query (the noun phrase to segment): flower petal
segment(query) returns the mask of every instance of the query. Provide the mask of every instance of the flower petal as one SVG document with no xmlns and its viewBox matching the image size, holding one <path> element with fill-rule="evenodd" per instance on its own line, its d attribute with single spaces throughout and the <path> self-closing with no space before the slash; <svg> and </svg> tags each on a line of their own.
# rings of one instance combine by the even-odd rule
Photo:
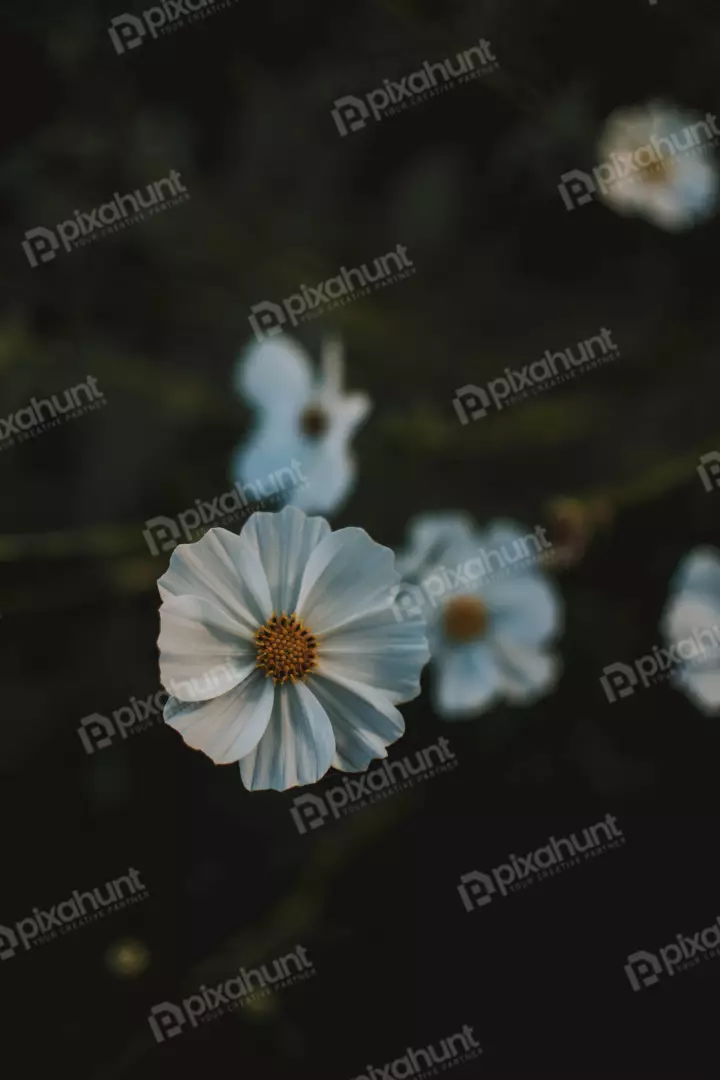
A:
<svg viewBox="0 0 720 1080">
<path fill-rule="evenodd" d="M 399 621 L 393 613 L 396 609 L 385 604 L 361 616 L 351 619 L 340 628 L 324 635 L 319 653 L 318 673 L 327 677 L 358 681 L 380 690 L 393 703 L 408 702 L 420 694 L 420 674 L 430 656 L 423 622 L 415 620 Z"/>
<path fill-rule="evenodd" d="M 683 691 L 701 711 L 708 715 L 714 715 L 720 712 L 720 671 L 707 672 L 703 671 L 693 671 L 690 667 L 686 667 L 674 675 L 673 680 L 674 685 Z"/>
<path fill-rule="evenodd" d="M 290 338 L 280 335 L 271 340 L 249 346 L 238 362 L 235 374 L 235 387 L 250 403 L 274 414 L 283 414 L 300 411 L 310 396 L 312 389 L 312 367 L 308 356 L 304 349 Z"/>
<path fill-rule="evenodd" d="M 386 696 L 372 686 L 336 676 L 330 677 L 315 674 L 312 681 L 313 691 L 325 709 L 333 728 L 336 746 L 336 752 L 332 763 L 335 768 L 350 772 L 364 771 L 372 760 L 387 757 L 386 747 L 398 740 L 404 734 L 405 726 L 403 717 Z"/>
<path fill-rule="evenodd" d="M 342 395 L 345 366 L 343 345 L 341 339 L 334 337 L 327 337 L 323 344 L 322 351 L 322 392 L 328 395 L 331 400 L 335 400 Z"/>
<path fill-rule="evenodd" d="M 713 597 L 702 598 L 695 592 L 683 591 L 668 601 L 661 622 L 662 631 L 668 643 L 677 647 L 686 642 L 695 644 L 698 652 L 705 654 L 706 659 L 717 659 L 720 642 L 720 602 L 716 604 Z"/>
<path fill-rule="evenodd" d="M 323 539 L 331 533 L 330 525 L 321 517 L 308 517 L 299 509 L 289 506 L 278 513 L 255 512 L 241 533 L 244 542 L 250 546 L 262 564 L 269 586 L 274 611 L 290 613 L 296 610 L 304 570 L 311 554 Z"/>
<path fill-rule="evenodd" d="M 559 660 L 554 656 L 543 653 L 532 647 L 518 645 L 515 641 L 495 639 L 494 644 L 497 658 L 503 680 L 503 693 L 514 704 L 529 704 L 553 689 L 559 677 L 560 669 Z"/>
<path fill-rule="evenodd" d="M 288 500 L 291 504 L 309 514 L 332 514 L 340 508 L 353 491 L 357 472 L 355 462 L 348 454 L 344 446 L 331 442 L 326 438 L 320 443 L 303 447 L 297 454 L 302 463 L 306 482 L 292 491 Z"/>
<path fill-rule="evenodd" d="M 328 716 L 316 697 L 303 682 L 276 687 L 274 704 L 269 724 L 257 746 L 240 761 L 240 772 L 244 785 L 251 790 L 285 790 L 294 786 L 312 784 L 321 778 L 331 766 L 335 752 L 335 738 Z"/>
<path fill-rule="evenodd" d="M 432 572 L 434 568 L 441 564 L 448 549 L 459 543 L 473 544 L 474 534 L 474 523 L 471 517 L 464 513 L 444 512 L 421 515 L 413 519 L 408 528 L 409 539 L 408 548 L 397 558 L 397 569 L 403 577 L 423 578 Z"/>
<path fill-rule="evenodd" d="M 489 645 L 473 644 L 445 648 L 437 657 L 434 690 L 435 710 L 447 720 L 462 720 L 486 711 L 500 694 L 502 687 L 502 678 L 495 658 Z"/>
<path fill-rule="evenodd" d="M 257 672 L 229 692 L 210 701 L 195 703 L 183 702 L 171 697 L 165 706 L 164 715 L 166 722 L 180 733 L 188 746 L 202 751 L 218 765 L 236 762 L 252 751 L 261 739 L 268 725 L 275 695 L 272 680 Z"/>
<path fill-rule="evenodd" d="M 373 541 L 364 530 L 357 528 L 346 528 L 332 533 L 324 539 L 312 553 L 305 569 L 298 602 L 298 612 L 316 635 L 327 635 L 384 604 L 390 606 L 399 577 L 394 568 L 394 557 L 391 550 Z"/>
<path fill-rule="evenodd" d="M 550 549 L 552 545 L 545 537 L 539 538 L 537 534 L 545 532 L 542 528 L 529 531 L 510 521 L 500 520 L 492 523 L 479 539 L 484 563 L 489 569 L 488 577 L 491 581 L 494 575 L 516 576 L 535 572 L 542 552 Z"/>
<path fill-rule="evenodd" d="M 160 654 L 160 673 L 163 686 L 175 697 L 187 702 L 208 700 L 224 694 L 248 677 L 255 668 L 256 654 L 251 635 L 242 625 L 211 601 L 200 597 L 181 596 L 168 598 L 160 608 L 161 627 L 158 642 Z"/>
<path fill-rule="evenodd" d="M 521 646 L 540 646 L 554 637 L 560 632 L 563 616 L 562 604 L 558 591 L 546 578 L 538 574 L 504 578 L 487 584 L 484 591 L 484 597 L 490 610 L 492 635 L 508 639 Z"/>
<path fill-rule="evenodd" d="M 720 607 L 720 553 L 716 548 L 702 546 L 694 549 L 681 560 L 673 576 L 670 586 L 670 592 L 676 595 L 683 592 L 693 593 L 700 598 L 713 602 L 715 606 Z"/>
<path fill-rule="evenodd" d="M 247 636 L 265 623 L 272 613 L 272 604 L 269 588 L 261 562 L 250 545 L 243 542 L 242 538 L 225 529 L 217 528 L 208 531 L 202 539 L 192 544 L 181 544 L 173 551 L 168 570 L 157 582 L 163 602 L 171 596 L 196 596 L 210 601 L 243 627 Z"/>
</svg>

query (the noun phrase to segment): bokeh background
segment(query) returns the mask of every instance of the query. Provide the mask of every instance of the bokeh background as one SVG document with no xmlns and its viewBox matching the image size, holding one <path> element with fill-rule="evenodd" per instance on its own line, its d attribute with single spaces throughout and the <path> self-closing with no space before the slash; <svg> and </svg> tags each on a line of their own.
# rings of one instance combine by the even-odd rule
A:
<svg viewBox="0 0 720 1080">
<path fill-rule="evenodd" d="M 61 1066 L 94 1080 L 233 1073 L 257 1080 L 342 1080 L 471 1025 L 484 1050 L 459 1076 L 714 1076 L 718 962 L 633 995 L 622 971 L 627 954 L 709 925 L 720 912 L 717 872 L 719 727 L 665 683 L 610 706 L 598 681 L 605 665 L 636 658 L 661 642 L 657 623 L 677 560 L 699 542 L 720 545 L 720 491 L 706 491 L 696 471 L 701 453 L 720 448 L 717 276 L 720 218 L 684 235 L 670 235 L 593 203 L 568 213 L 556 187 L 568 169 L 591 169 L 602 120 L 615 108 L 659 97 L 719 115 L 720 24 L 714 3 L 683 0 L 474 0 L 238 4 L 118 57 L 106 29 L 121 9 L 110 0 L 3 0 L 0 78 L 3 94 L 1 416 L 95 376 L 107 406 L 0 454 L 0 634 L 3 845 L 0 923 L 137 868 L 151 893 L 145 903 L 1 965 L 4 1072 L 23 1080 Z M 392 760 L 448 736 L 460 765 L 452 772 L 304 837 L 289 815 L 293 794 L 247 793 L 234 767 L 217 768 L 161 725 L 90 756 L 76 734 L 81 717 L 110 712 L 157 690 L 158 579 L 168 559 L 147 549 L 143 524 L 229 489 L 229 463 L 252 418 L 231 387 L 236 358 L 251 339 L 249 308 L 383 255 L 401 242 L 416 265 L 413 277 L 299 327 L 297 337 L 315 358 L 327 332 L 344 337 L 350 388 L 370 393 L 375 409 L 356 442 L 358 486 L 332 526 L 359 525 L 394 548 L 418 511 L 467 508 L 482 523 L 500 516 L 547 527 L 558 545 L 577 535 L 550 505 L 564 498 L 589 526 L 589 545 L 556 574 L 568 609 L 559 689 L 531 710 L 500 709 L 467 724 L 443 724 L 423 696 L 404 709 L 409 729 Z M 627 836 L 622 850 L 470 917 L 460 909 L 457 877 L 591 824 L 612 812 Z M 157 1045 L 146 1022 L 148 1011 L 300 944 L 307 946 L 318 975 L 264 1004 Z M 452 393 L 591 336 L 608 326 L 622 357 L 530 401 L 463 428 L 452 409 Z M 491 41 L 500 70 L 341 139 L 330 117 L 332 103 L 470 47 L 483 37 Z M 23 235 L 165 176 L 177 169 L 192 198 L 145 223 L 31 269 L 22 251 Z M 124 975 L 107 959 L 126 941 Z"/>
</svg>

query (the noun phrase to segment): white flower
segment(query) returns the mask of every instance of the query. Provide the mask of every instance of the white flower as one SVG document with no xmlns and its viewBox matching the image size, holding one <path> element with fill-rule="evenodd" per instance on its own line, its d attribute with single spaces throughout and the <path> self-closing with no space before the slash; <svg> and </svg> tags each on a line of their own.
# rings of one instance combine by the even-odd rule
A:
<svg viewBox="0 0 720 1080">
<path fill-rule="evenodd" d="M 234 480 L 244 485 L 261 482 L 279 470 L 299 462 L 304 483 L 289 490 L 287 502 L 309 513 L 330 514 L 338 509 L 351 492 L 356 477 L 356 464 L 348 449 L 351 439 L 372 408 L 369 397 L 362 393 L 345 394 L 343 390 L 343 352 L 339 341 L 327 341 L 323 349 L 321 378 L 314 379 L 310 359 L 301 347 L 285 336 L 279 336 L 260 345 L 253 345 L 240 360 L 236 374 L 236 388 L 257 411 L 256 427 L 247 444 L 237 449 L 233 466 Z"/>
<path fill-rule="evenodd" d="M 707 715 L 720 712 L 720 552 L 712 548 L 701 547 L 693 550 L 682 559 L 670 583 L 668 599 L 663 613 L 661 628 L 668 643 L 673 650 L 672 682 L 682 691 Z"/>
<path fill-rule="evenodd" d="M 624 215 L 638 215 L 667 230 L 682 230 L 709 216 L 715 208 L 718 188 L 717 166 L 708 156 L 715 138 L 720 134 L 710 113 L 706 119 L 659 103 L 651 103 L 644 106 L 618 110 L 609 117 L 599 145 L 600 169 L 607 172 L 598 194 L 611 208 Z"/>
<path fill-rule="evenodd" d="M 484 712 L 500 699 L 527 705 L 552 688 L 559 674 L 559 662 L 546 651 L 561 628 L 562 614 L 558 594 L 537 566 L 544 546 L 535 534 L 526 534 L 510 523 L 497 522 L 482 534 L 469 516 L 458 514 L 426 515 L 414 520 L 410 528 L 410 549 L 396 564 L 407 584 L 396 600 L 399 609 L 409 616 L 420 613 L 427 619 L 429 644 L 434 666 L 433 694 L 436 711 L 447 719 L 464 719 Z"/>
<path fill-rule="evenodd" d="M 373 759 L 386 757 L 386 747 L 402 736 L 405 722 L 395 706 L 419 695 L 419 673 L 429 658 L 424 625 L 397 622 L 392 604 L 399 580 L 392 551 L 374 542 L 363 529 L 347 528 L 333 532 L 324 520 L 288 506 L 279 513 L 254 513 L 239 536 L 224 529 L 211 529 L 198 543 L 180 545 L 173 553 L 168 571 L 159 579 L 161 628 L 159 638 L 161 680 L 171 696 L 165 708 L 165 720 L 180 732 L 188 746 L 204 751 L 217 764 L 240 762 L 241 777 L 248 788 L 281 790 L 318 781 L 332 766 L 343 771 L 364 771 Z"/>
</svg>

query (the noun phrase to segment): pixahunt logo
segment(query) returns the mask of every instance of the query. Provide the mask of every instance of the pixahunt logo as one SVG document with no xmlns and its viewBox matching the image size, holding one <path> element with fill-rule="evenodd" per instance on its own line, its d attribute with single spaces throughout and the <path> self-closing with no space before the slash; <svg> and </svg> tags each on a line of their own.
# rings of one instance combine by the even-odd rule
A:
<svg viewBox="0 0 720 1080">
<path fill-rule="evenodd" d="M 631 151 L 613 152 L 609 161 L 604 162 L 594 168 L 591 175 L 581 170 L 572 170 L 562 175 L 558 190 L 568 211 L 590 203 L 599 191 L 605 195 L 616 185 L 652 182 L 656 177 L 661 179 L 668 159 L 687 154 L 704 154 L 710 151 L 720 135 L 715 115 L 707 113 L 705 120 L 686 126 L 678 133 L 673 133 L 669 136 L 652 136 L 650 142 Z"/>
<path fill-rule="evenodd" d="M 243 486 L 238 482 L 228 491 L 210 501 L 195 500 L 195 507 L 184 511 L 175 518 L 160 516 L 146 521 L 143 536 L 153 557 L 172 550 L 180 544 L 197 540 L 210 529 L 235 519 L 249 516 L 261 506 L 281 497 L 284 493 L 302 489 L 308 482 L 300 462 L 293 460 L 290 467 L 277 470 L 265 478 Z"/>
<path fill-rule="evenodd" d="M 37 400 L 34 396 L 30 403 L 4 419 L 0 419 L 0 451 L 4 450 L 45 433 L 63 422 L 96 410 L 107 404 L 104 394 L 97 387 L 97 379 L 89 375 L 86 381 L 65 391 L 62 400 L 56 393 L 50 398 Z"/>
<path fill-rule="evenodd" d="M 199 992 L 186 998 L 178 1005 L 166 1001 L 153 1007 L 148 1017 L 148 1022 L 155 1038 L 158 1043 L 180 1035 L 188 1022 L 192 1028 L 217 1019 L 229 1012 L 250 1006 L 262 998 L 300 982 L 305 981 L 316 974 L 313 964 L 307 957 L 307 949 L 299 944 L 293 951 L 274 961 L 271 972 L 269 964 L 257 969 L 241 969 L 238 975 L 230 978 L 212 988 L 203 985 L 199 987 Z"/>
<path fill-rule="evenodd" d="M 673 976 L 691 969 L 703 962 L 720 957 L 720 916 L 711 925 L 691 936 L 677 934 L 675 942 L 667 945 L 660 949 L 659 954 L 642 950 L 628 955 L 624 971 L 635 993 L 657 983 L 666 975 Z"/>
<path fill-rule="evenodd" d="M 143 44 L 149 33 L 152 39 L 173 32 L 232 6 L 237 0 L 162 0 L 161 4 L 148 8 L 139 16 L 124 14 L 112 19 L 108 31 L 117 55 L 136 48 Z"/>
<path fill-rule="evenodd" d="M 146 221 L 149 217 L 188 200 L 190 196 L 186 187 L 179 181 L 180 173 L 173 169 L 168 177 L 147 185 L 146 195 L 139 190 L 129 194 L 121 195 L 116 192 L 111 201 L 88 212 L 74 211 L 74 217 L 60 223 L 53 229 L 37 227 L 26 232 L 23 249 L 32 268 L 56 259 L 61 243 L 66 252 L 71 252 L 74 248 L 84 246 L 137 223 Z M 163 194 L 163 185 L 167 185 L 167 192 Z"/>
<path fill-rule="evenodd" d="M 261 342 L 283 332 L 283 327 L 289 320 L 293 327 L 300 322 L 307 322 L 363 297 L 378 289 L 404 280 L 415 273 L 414 263 L 407 256 L 407 247 L 397 244 L 396 250 L 374 260 L 371 268 L 366 264 L 349 270 L 343 265 L 337 275 L 311 287 L 302 284 L 299 292 L 284 299 L 278 304 L 267 300 L 252 306 L 249 321 L 257 340 Z"/>
<path fill-rule="evenodd" d="M 455 58 L 434 63 L 424 62 L 421 68 L 395 82 L 385 79 L 382 87 L 376 88 L 360 97 L 349 95 L 336 99 L 331 115 L 341 138 L 366 126 L 371 117 L 380 121 L 436 96 L 452 88 L 497 70 L 498 64 L 488 40 L 480 39 L 479 44 L 457 54 Z"/>
<path fill-rule="evenodd" d="M 672 676 L 674 670 L 685 664 L 693 664 L 699 671 L 706 660 L 715 664 L 720 656 L 720 628 L 714 626 L 696 630 L 688 637 L 662 648 L 654 645 L 651 652 L 634 661 L 632 666 L 619 662 L 605 666 L 600 681 L 607 699 L 611 703 L 634 694 L 640 683 L 646 688 L 653 683 L 660 683 Z"/>
<path fill-rule="evenodd" d="M 616 824 L 616 818 L 608 813 L 604 821 L 585 829 L 579 840 L 576 834 L 558 839 L 551 836 L 546 844 L 524 856 L 508 855 L 508 862 L 499 865 L 488 873 L 473 870 L 461 877 L 458 891 L 466 912 L 472 912 L 491 903 L 498 892 L 503 897 L 526 888 L 541 880 L 554 876 L 576 866 L 589 859 L 621 846 L 624 842 L 624 835 Z"/>
<path fill-rule="evenodd" d="M 458 593 L 466 594 L 474 592 L 480 580 L 484 585 L 509 577 L 514 573 L 537 565 L 540 555 L 553 547 L 552 543 L 544 536 L 547 530 L 541 526 L 537 526 L 534 533 L 516 539 L 510 544 L 503 544 L 498 548 L 478 548 L 476 555 L 453 568 L 440 565 L 420 580 L 407 577 L 399 587 L 392 604 L 393 614 L 398 622 L 426 616 L 428 604 L 432 609 L 447 601 L 448 597 Z"/>
<path fill-rule="evenodd" d="M 81 721 L 77 731 L 86 753 L 91 755 L 114 744 L 118 739 L 123 740 L 147 730 L 161 722 L 163 718 L 163 710 L 169 695 L 164 689 L 151 694 L 145 699 L 130 698 L 130 703 L 113 711 L 110 717 L 97 713 L 89 715 Z"/>
<path fill-rule="evenodd" d="M 482 1054 L 482 1048 L 474 1036 L 473 1027 L 465 1024 L 460 1032 L 443 1039 L 437 1049 L 434 1044 L 418 1049 L 408 1047 L 402 1056 L 385 1065 L 377 1067 L 369 1065 L 365 1066 L 365 1071 L 353 1080 L 403 1080 L 411 1077 L 417 1079 L 435 1076 L 441 1072 L 472 1060 Z"/>
<path fill-rule="evenodd" d="M 395 762 L 382 761 L 379 765 L 354 779 L 346 778 L 320 795 L 305 794 L 294 799 L 290 813 L 300 834 L 323 827 L 329 817 L 337 819 L 411 787 L 421 780 L 427 780 L 457 767 L 457 759 L 446 738 L 441 737 L 437 743 Z"/>
<path fill-rule="evenodd" d="M 0 924 L 0 960 L 8 960 L 15 956 L 21 945 L 25 951 L 47 943 L 126 907 L 148 898 L 148 892 L 140 880 L 138 871 L 130 867 L 127 875 L 106 883 L 90 892 L 73 891 L 72 896 L 47 910 L 33 909 L 33 914 L 16 922 L 12 928 Z"/>
<path fill-rule="evenodd" d="M 456 390 L 453 399 L 453 406 L 462 424 L 467 425 L 470 421 L 484 418 L 493 407 L 499 411 L 509 406 L 538 395 L 553 387 L 576 378 L 581 368 L 583 373 L 615 360 L 621 355 L 612 338 L 611 331 L 603 327 L 599 334 L 577 344 L 578 356 L 570 347 L 555 353 L 546 350 L 543 358 L 519 369 L 506 368 L 503 376 L 491 380 L 485 388 L 469 384 Z M 558 371 L 558 363 L 565 369 Z M 599 348 L 596 355 L 595 344 Z"/>
</svg>

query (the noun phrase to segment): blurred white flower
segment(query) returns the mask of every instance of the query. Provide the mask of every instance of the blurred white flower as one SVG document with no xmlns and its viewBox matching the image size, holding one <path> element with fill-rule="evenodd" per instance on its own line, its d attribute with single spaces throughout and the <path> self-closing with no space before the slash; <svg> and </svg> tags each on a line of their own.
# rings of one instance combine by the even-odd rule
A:
<svg viewBox="0 0 720 1080">
<path fill-rule="evenodd" d="M 559 661 L 547 651 L 562 626 L 562 609 L 558 593 L 538 567 L 544 544 L 511 523 L 498 522 L 482 533 L 470 517 L 462 514 L 423 515 L 411 522 L 409 547 L 396 564 L 406 583 L 396 602 L 405 615 L 420 614 L 427 621 L 430 650 L 434 667 L 433 696 L 436 712 L 447 719 L 465 719 L 484 712 L 502 698 L 514 704 L 529 704 L 553 688 L 559 674 Z"/>
<path fill-rule="evenodd" d="M 713 144 L 720 134 L 712 114 L 707 114 L 706 118 L 657 102 L 616 110 L 608 119 L 598 147 L 601 164 L 595 172 L 600 176 L 603 169 L 609 174 L 601 179 L 599 195 L 611 208 L 624 215 L 638 215 L 667 230 L 679 231 L 690 227 L 711 214 L 716 206 L 718 187 L 717 165 L 711 156 Z"/>
<path fill-rule="evenodd" d="M 675 663 L 671 679 L 674 685 L 683 692 L 707 715 L 720 712 L 720 552 L 712 548 L 701 547 L 693 550 L 682 559 L 670 583 L 668 599 L 662 616 L 661 629 L 669 645 L 674 648 Z"/>
<path fill-rule="evenodd" d="M 392 551 L 374 542 L 363 529 L 347 528 L 334 532 L 323 518 L 310 518 L 297 508 L 287 507 L 278 513 L 254 513 L 239 536 L 224 529 L 211 529 L 198 543 L 178 545 L 158 586 L 162 600 L 159 642 L 161 679 L 170 696 L 164 716 L 190 746 L 206 753 L 216 764 L 239 762 L 242 779 L 247 788 L 281 790 L 318 781 L 331 767 L 350 772 L 364 771 L 373 759 L 387 757 L 386 747 L 402 736 L 405 723 L 396 705 L 418 696 L 420 674 L 429 657 L 424 623 L 398 622 L 392 605 L 399 581 Z"/>
<path fill-rule="evenodd" d="M 323 347 L 321 377 L 314 379 L 311 363 L 305 351 L 288 337 L 279 336 L 264 343 L 252 345 L 239 360 L 235 378 L 236 389 L 257 411 L 256 425 L 247 442 L 236 451 L 233 464 L 233 480 L 242 484 L 252 483 L 298 461 L 307 483 L 290 490 L 287 501 L 308 513 L 330 514 L 338 510 L 352 491 L 356 475 L 356 463 L 349 451 L 349 443 L 371 409 L 370 398 L 364 393 L 346 394 L 343 390 L 344 361 L 341 343 L 330 339 Z"/>
</svg>

